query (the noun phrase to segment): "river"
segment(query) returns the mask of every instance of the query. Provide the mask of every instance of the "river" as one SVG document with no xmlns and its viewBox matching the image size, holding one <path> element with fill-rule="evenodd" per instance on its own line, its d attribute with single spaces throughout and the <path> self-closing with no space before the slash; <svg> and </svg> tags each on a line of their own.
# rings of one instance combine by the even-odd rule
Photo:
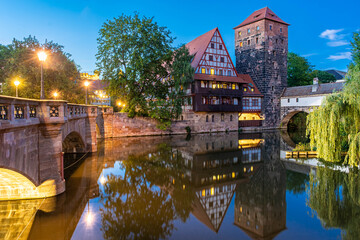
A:
<svg viewBox="0 0 360 240">
<path fill-rule="evenodd" d="M 112 139 L 99 141 L 98 152 L 88 156 L 80 163 L 67 172 L 66 192 L 56 197 L 45 199 L 0 202 L 0 239 L 184 239 L 359 239 L 360 209 L 360 178 L 355 170 L 348 173 L 333 170 L 329 167 L 308 166 L 305 161 L 289 161 L 281 158 L 281 153 L 292 148 L 294 136 L 273 131 L 260 133 L 239 133 L 207 134 L 188 136 L 145 137 Z"/>
</svg>

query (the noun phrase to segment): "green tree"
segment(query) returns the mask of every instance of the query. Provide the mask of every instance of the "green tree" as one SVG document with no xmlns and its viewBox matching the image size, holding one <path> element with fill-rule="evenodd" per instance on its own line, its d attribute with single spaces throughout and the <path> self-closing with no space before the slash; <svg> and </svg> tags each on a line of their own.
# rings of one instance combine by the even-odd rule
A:
<svg viewBox="0 0 360 240">
<path fill-rule="evenodd" d="M 324 102 L 320 107 L 309 114 L 307 122 L 307 131 L 310 136 L 310 143 L 311 147 L 316 147 L 320 158 L 323 158 L 327 161 L 337 162 L 341 161 L 341 151 L 347 150 L 342 148 L 348 146 L 348 151 L 344 162 L 354 166 L 358 166 L 360 158 L 360 100 L 360 64 L 359 59 L 355 57 L 360 55 L 360 42 L 358 38 L 358 33 L 355 33 L 352 43 L 352 56 L 355 56 L 349 68 L 346 84 L 342 92 L 333 94 L 327 97 Z"/>
<path fill-rule="evenodd" d="M 311 80 L 312 79 L 317 77 L 319 79 L 320 83 L 326 83 L 335 82 L 336 80 L 335 76 L 325 71 L 317 70 L 315 70 L 310 73 Z"/>
<path fill-rule="evenodd" d="M 41 45 L 35 37 L 29 36 L 21 41 L 14 39 L 10 45 L 6 46 L 0 45 L 0 81 L 5 82 L 4 90 L 4 94 L 9 95 L 15 95 L 15 90 L 13 84 L 14 78 L 19 78 L 21 83 L 19 87 L 19 96 L 29 98 L 40 98 L 40 63 L 37 56 L 39 50 L 47 51 L 48 57 L 44 64 L 44 85 L 46 98 L 52 98 L 52 91 L 59 91 L 61 99 L 77 103 L 84 102 L 84 97 L 79 97 L 84 95 L 81 91 L 80 85 L 75 83 L 79 76 L 78 68 L 72 59 L 70 59 L 71 55 L 63 51 L 63 46 L 51 41 Z"/>
<path fill-rule="evenodd" d="M 311 71 L 312 73 L 313 66 L 309 63 L 307 59 L 296 54 L 292 52 L 288 52 L 288 67 L 287 65 L 288 72 L 288 85 L 289 87 L 296 86 L 308 85 L 312 84 L 312 79 L 310 75 Z"/>
<path fill-rule="evenodd" d="M 124 15 L 105 22 L 100 30 L 98 39 L 97 66 L 104 79 L 109 81 L 108 92 L 114 97 L 119 99 L 127 104 L 125 111 L 129 112 L 129 116 L 140 115 L 150 116 L 163 122 L 175 118 L 179 115 L 179 103 L 181 102 L 182 94 L 178 87 L 186 82 L 184 79 L 190 77 L 191 73 L 190 68 L 190 58 L 187 49 L 183 48 L 175 51 L 172 45 L 174 38 L 170 36 L 170 31 L 165 27 L 160 26 L 155 22 L 153 18 L 141 17 L 136 13 L 132 16 L 128 16 Z M 169 92 L 170 87 L 175 90 Z M 181 69 L 177 66 L 181 65 Z M 170 97 L 170 104 L 168 101 Z"/>
</svg>

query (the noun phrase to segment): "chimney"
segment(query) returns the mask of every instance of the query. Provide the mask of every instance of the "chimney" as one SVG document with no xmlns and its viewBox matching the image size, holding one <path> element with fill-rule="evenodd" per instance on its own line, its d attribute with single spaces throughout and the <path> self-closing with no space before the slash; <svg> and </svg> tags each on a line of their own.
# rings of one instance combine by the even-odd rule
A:
<svg viewBox="0 0 360 240">
<path fill-rule="evenodd" d="M 319 80 L 317 77 L 313 79 L 312 92 L 316 92 L 318 90 L 319 86 Z"/>
</svg>

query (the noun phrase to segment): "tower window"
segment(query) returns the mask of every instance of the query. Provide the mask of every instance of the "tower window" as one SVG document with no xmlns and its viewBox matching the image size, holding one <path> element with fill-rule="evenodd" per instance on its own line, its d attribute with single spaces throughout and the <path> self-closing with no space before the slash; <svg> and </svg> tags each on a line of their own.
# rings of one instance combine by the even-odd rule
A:
<svg viewBox="0 0 360 240">
<path fill-rule="evenodd" d="M 221 121 L 224 122 L 224 113 L 222 113 L 221 116 Z"/>
<path fill-rule="evenodd" d="M 212 115 L 212 122 L 214 122 L 215 118 L 214 120 L 214 115 Z M 214 148 L 214 147 L 213 146 L 213 148 Z"/>
<path fill-rule="evenodd" d="M 250 34 L 251 30 L 250 32 L 250 27 L 247 31 L 248 34 Z"/>
<path fill-rule="evenodd" d="M 283 38 L 281 41 L 282 45 L 284 42 Z"/>
<path fill-rule="evenodd" d="M 284 32 L 282 31 L 282 27 L 280 27 L 280 33 Z"/>
<path fill-rule="evenodd" d="M 256 29 L 258 32 L 260 28 L 259 27 L 258 25 L 256 28 Z"/>
<path fill-rule="evenodd" d="M 249 39 L 248 41 L 248 45 L 250 45 L 251 41 Z"/>
<path fill-rule="evenodd" d="M 230 117 L 230 121 L 232 121 L 233 116 L 231 114 Z M 230 145 L 232 145 L 232 141 L 231 140 Z"/>
<path fill-rule="evenodd" d="M 208 122 L 209 121 L 208 116 L 207 114 L 206 116 L 206 122 Z M 207 144 L 207 146 L 208 146 L 208 145 Z"/>
<path fill-rule="evenodd" d="M 257 37 L 256 39 L 256 44 L 260 43 L 259 42 L 259 39 Z"/>
<path fill-rule="evenodd" d="M 240 42 L 240 47 L 243 47 L 243 42 Z"/>
<path fill-rule="evenodd" d="M 278 43 L 278 39 L 276 39 L 276 45 Z"/>
<path fill-rule="evenodd" d="M 222 45 L 220 43 L 219 48 L 221 51 L 222 49 Z"/>
<path fill-rule="evenodd" d="M 220 60 L 220 62 L 224 62 L 224 57 L 221 57 Z"/>
<path fill-rule="evenodd" d="M 211 43 L 211 48 L 214 48 L 214 43 Z"/>
<path fill-rule="evenodd" d="M 241 35 L 241 31 L 238 32 L 238 36 L 240 39 Z"/>
<path fill-rule="evenodd" d="M 209 55 L 209 61 L 213 61 L 213 56 L 211 55 Z"/>
<path fill-rule="evenodd" d="M 272 91 L 274 91 L 274 86 L 272 86 Z"/>
<path fill-rule="evenodd" d="M 272 32 L 272 25 L 269 25 L 269 28 Z"/>
</svg>

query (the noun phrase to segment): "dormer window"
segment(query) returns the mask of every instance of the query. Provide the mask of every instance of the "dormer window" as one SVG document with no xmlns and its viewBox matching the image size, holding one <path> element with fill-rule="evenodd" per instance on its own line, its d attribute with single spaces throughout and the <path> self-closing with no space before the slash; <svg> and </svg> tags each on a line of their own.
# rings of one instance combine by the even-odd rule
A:
<svg viewBox="0 0 360 240">
<path fill-rule="evenodd" d="M 214 48 L 214 43 L 211 43 L 211 48 Z"/>
</svg>

